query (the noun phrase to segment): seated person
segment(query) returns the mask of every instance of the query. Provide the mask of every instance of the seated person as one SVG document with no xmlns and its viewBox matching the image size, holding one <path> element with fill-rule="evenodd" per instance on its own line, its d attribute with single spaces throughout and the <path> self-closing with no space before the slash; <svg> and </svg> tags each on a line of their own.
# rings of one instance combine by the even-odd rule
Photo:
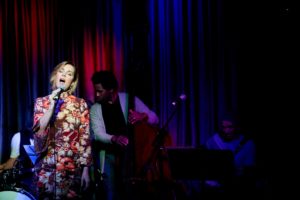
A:
<svg viewBox="0 0 300 200">
<path fill-rule="evenodd" d="M 11 150 L 10 157 L 7 161 L 0 165 L 0 174 L 3 170 L 12 169 L 17 163 L 17 161 L 21 153 L 22 149 L 21 147 L 22 147 L 21 143 L 24 145 L 33 145 L 33 137 L 31 133 L 31 130 L 27 129 L 23 129 L 25 130 L 21 130 L 21 131 L 14 134 L 11 140 Z M 21 139 L 21 135 L 22 137 L 22 142 Z"/>
<path fill-rule="evenodd" d="M 231 186 L 234 186 L 234 188 L 239 187 L 241 191 L 246 188 L 250 189 L 249 185 L 244 184 L 254 184 L 249 180 L 253 180 L 253 174 L 255 167 L 255 160 L 256 150 L 254 142 L 249 136 L 249 134 L 243 134 L 240 129 L 237 117 L 232 114 L 228 114 L 220 120 L 220 124 L 219 131 L 215 133 L 212 137 L 208 139 L 205 145 L 206 149 L 219 150 L 229 150 L 233 153 L 234 159 L 234 179 Z M 205 182 L 207 186 L 212 187 L 219 187 L 222 185 L 217 181 L 209 180 Z"/>
<path fill-rule="evenodd" d="M 11 181 L 15 181 L 21 184 L 25 184 L 28 185 L 25 187 L 31 187 L 31 179 L 33 163 L 32 163 L 24 149 L 23 145 L 33 145 L 33 135 L 31 129 L 24 129 L 14 134 L 11 140 L 11 148 L 10 157 L 7 161 L 2 164 L 0 164 L 0 174 L 7 170 L 11 170 L 13 169 L 20 170 L 21 175 L 18 180 L 9 180 Z"/>
<path fill-rule="evenodd" d="M 218 132 L 214 134 L 211 138 L 208 139 L 205 145 L 206 149 L 223 150 L 229 150 L 233 152 L 234 156 L 234 162 L 236 169 L 236 175 L 242 175 L 247 168 L 251 168 L 255 166 L 255 145 L 252 139 L 247 135 L 241 133 L 239 126 L 235 117 L 229 115 L 222 118 L 220 122 L 220 128 Z"/>
</svg>

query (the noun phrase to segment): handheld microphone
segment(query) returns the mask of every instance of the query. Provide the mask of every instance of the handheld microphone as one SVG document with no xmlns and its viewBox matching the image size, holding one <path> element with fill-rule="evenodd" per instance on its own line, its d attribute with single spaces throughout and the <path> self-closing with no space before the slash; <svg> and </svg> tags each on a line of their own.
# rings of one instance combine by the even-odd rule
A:
<svg viewBox="0 0 300 200">
<path fill-rule="evenodd" d="M 63 102 L 63 100 L 61 99 L 59 99 L 61 94 L 64 90 L 64 86 L 59 86 L 59 90 L 55 96 L 54 95 L 53 100 L 55 100 L 55 102 L 54 111 L 50 120 L 50 123 L 53 124 L 55 120 L 61 106 Z"/>
<path fill-rule="evenodd" d="M 58 100 L 61 94 L 65 89 L 64 86 L 59 86 L 59 90 L 60 89 L 57 93 L 56 96 L 53 97 L 53 100 Z"/>
<path fill-rule="evenodd" d="M 177 106 L 181 101 L 185 101 L 187 97 L 186 94 L 181 94 L 176 100 L 172 102 L 172 103 L 173 106 Z"/>
</svg>

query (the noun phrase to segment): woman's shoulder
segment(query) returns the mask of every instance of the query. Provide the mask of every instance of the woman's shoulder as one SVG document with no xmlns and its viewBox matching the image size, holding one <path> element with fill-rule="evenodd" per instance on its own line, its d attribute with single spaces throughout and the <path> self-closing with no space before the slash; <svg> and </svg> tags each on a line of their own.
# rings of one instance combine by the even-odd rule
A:
<svg viewBox="0 0 300 200">
<path fill-rule="evenodd" d="M 78 97 L 74 95 L 69 95 L 63 99 L 70 99 L 74 101 L 84 101 L 84 99 L 80 97 Z"/>
<path fill-rule="evenodd" d="M 81 104 L 83 104 L 90 105 L 86 102 L 89 102 L 84 99 L 85 98 L 78 97 L 74 95 L 71 95 L 67 98 L 71 99 L 72 102 L 77 102 Z"/>
<path fill-rule="evenodd" d="M 49 101 L 49 95 L 46 96 L 38 97 L 35 99 L 36 104 L 38 102 L 42 102 Z"/>
<path fill-rule="evenodd" d="M 45 96 L 41 96 L 36 98 L 36 100 L 45 99 L 49 99 L 49 95 Z"/>
</svg>

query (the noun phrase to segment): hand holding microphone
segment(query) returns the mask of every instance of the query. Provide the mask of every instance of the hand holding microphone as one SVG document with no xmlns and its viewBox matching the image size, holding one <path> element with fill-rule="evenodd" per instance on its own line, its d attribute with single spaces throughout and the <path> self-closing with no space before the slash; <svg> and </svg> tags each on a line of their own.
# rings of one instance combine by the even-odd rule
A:
<svg viewBox="0 0 300 200">
<path fill-rule="evenodd" d="M 59 86 L 58 89 L 57 89 L 52 92 L 53 96 L 53 100 L 55 100 L 55 101 L 59 99 L 62 92 L 64 92 L 65 89 L 64 86 Z"/>
<path fill-rule="evenodd" d="M 50 97 L 50 99 L 53 99 L 51 100 L 50 100 L 53 107 L 51 108 L 55 110 L 54 111 L 51 117 L 50 122 L 52 123 L 54 122 L 59 111 L 60 107 L 61 106 L 63 102 L 62 99 L 60 102 L 59 100 L 61 93 L 64 92 L 64 86 L 60 86 L 59 88 L 53 91 Z"/>
</svg>

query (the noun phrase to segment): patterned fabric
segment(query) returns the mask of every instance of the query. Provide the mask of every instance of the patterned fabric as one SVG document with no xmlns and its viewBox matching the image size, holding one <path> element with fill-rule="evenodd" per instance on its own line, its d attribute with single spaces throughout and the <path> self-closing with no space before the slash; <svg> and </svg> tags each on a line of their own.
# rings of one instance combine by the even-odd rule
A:
<svg viewBox="0 0 300 200">
<path fill-rule="evenodd" d="M 89 128 L 89 112 L 87 104 L 84 100 L 71 95 L 64 97 L 63 102 L 56 116 L 53 126 L 48 126 L 43 132 L 35 133 L 35 149 L 39 156 L 39 157 L 35 165 L 37 190 L 37 194 L 40 199 L 46 198 L 53 199 L 80 198 L 81 169 L 85 166 L 90 166 L 92 163 L 91 148 Z M 49 108 L 50 105 L 49 96 L 36 99 L 34 111 L 34 125 L 39 124 L 39 120 Z"/>
</svg>

